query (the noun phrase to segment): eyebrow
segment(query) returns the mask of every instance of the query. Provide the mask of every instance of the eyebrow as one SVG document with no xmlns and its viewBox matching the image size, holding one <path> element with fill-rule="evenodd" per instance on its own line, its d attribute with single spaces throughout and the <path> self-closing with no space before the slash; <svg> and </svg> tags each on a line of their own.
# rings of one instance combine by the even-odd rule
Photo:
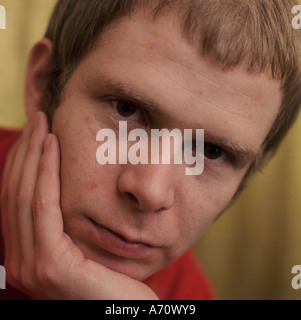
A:
<svg viewBox="0 0 301 320">
<path fill-rule="evenodd" d="M 116 80 L 109 79 L 109 78 L 102 77 L 97 79 L 97 83 L 100 83 L 103 89 L 111 91 L 116 94 L 122 99 L 135 104 L 138 106 L 143 107 L 150 111 L 155 113 L 161 116 L 166 116 L 166 115 L 155 101 L 150 98 L 141 95 L 139 91 L 129 84 L 126 84 L 120 81 Z M 90 79 L 90 81 L 92 80 L 94 79 Z"/>
<path fill-rule="evenodd" d="M 258 153 L 249 147 L 242 143 L 237 142 L 235 143 L 225 139 L 209 133 L 209 132 L 205 130 L 205 141 L 208 143 L 219 146 L 221 148 L 225 151 L 229 153 L 239 159 L 239 161 L 242 165 L 242 166 L 251 162 L 257 157 Z"/>
<path fill-rule="evenodd" d="M 106 90 L 111 91 L 122 99 L 135 104 L 148 110 L 162 117 L 167 117 L 166 113 L 162 110 L 156 102 L 151 99 L 145 97 L 136 89 L 132 85 L 123 83 L 123 82 L 105 77 L 100 77 L 92 77 L 87 80 L 93 82 L 100 83 L 102 88 Z M 243 143 L 234 143 L 222 137 L 220 137 L 205 130 L 205 142 L 218 146 L 231 155 L 236 157 L 238 159 L 242 166 L 251 162 L 255 159 L 258 153 L 247 146 Z"/>
</svg>

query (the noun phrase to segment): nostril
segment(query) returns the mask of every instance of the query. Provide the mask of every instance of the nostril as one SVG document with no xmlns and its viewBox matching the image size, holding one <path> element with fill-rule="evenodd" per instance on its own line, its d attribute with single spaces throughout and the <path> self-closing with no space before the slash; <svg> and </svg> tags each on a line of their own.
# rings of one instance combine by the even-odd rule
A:
<svg viewBox="0 0 301 320">
<path fill-rule="evenodd" d="M 133 194 L 128 192 L 127 194 L 129 198 L 137 204 L 139 204 L 138 200 Z"/>
</svg>

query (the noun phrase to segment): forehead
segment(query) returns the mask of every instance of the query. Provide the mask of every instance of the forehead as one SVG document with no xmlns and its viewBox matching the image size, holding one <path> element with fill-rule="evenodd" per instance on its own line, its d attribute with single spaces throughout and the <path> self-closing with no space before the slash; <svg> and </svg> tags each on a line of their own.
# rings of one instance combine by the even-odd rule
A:
<svg viewBox="0 0 301 320">
<path fill-rule="evenodd" d="M 166 119 L 173 120 L 187 128 L 196 127 L 205 129 L 212 135 L 216 134 L 237 140 L 238 145 L 248 141 L 250 148 L 258 149 L 272 126 L 280 107 L 282 98 L 281 84 L 272 80 L 267 74 L 253 75 L 247 73 L 243 66 L 232 69 L 226 68 L 210 60 L 210 57 L 202 57 L 196 45 L 189 42 L 184 36 L 180 25 L 176 16 L 170 13 L 162 15 L 155 20 L 147 16 L 144 12 L 140 11 L 129 18 L 125 18 L 105 34 L 94 49 L 83 62 L 79 68 L 81 80 L 92 88 L 97 87 L 101 88 L 101 84 L 106 82 L 118 84 L 146 100 L 150 100 L 161 108 L 161 113 L 166 115 Z"/>
</svg>

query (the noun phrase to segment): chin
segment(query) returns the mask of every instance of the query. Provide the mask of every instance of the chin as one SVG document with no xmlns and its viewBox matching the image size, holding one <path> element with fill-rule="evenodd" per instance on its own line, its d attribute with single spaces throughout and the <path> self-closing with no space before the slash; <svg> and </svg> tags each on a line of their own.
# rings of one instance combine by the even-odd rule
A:
<svg viewBox="0 0 301 320">
<path fill-rule="evenodd" d="M 145 280 L 161 269 L 161 268 L 153 266 L 150 261 L 143 261 L 131 259 L 120 257 L 116 255 L 102 249 L 98 247 L 97 251 L 87 248 L 82 247 L 77 244 L 80 249 L 85 257 L 85 258 L 93 261 L 111 270 L 125 275 L 135 280 L 139 281 L 143 281 Z"/>
</svg>

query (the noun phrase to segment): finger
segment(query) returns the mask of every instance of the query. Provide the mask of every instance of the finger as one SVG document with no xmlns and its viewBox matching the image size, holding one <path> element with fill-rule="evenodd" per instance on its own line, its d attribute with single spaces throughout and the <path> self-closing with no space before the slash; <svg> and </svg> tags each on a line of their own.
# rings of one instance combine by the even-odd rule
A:
<svg viewBox="0 0 301 320">
<path fill-rule="evenodd" d="M 4 187 L 6 184 L 9 172 L 11 172 L 11 168 L 13 164 L 13 159 L 14 161 L 16 151 L 20 144 L 21 133 L 20 135 L 15 142 L 11 147 L 6 157 L 4 166 L 2 174 L 2 178 L 1 182 L 2 190 L 4 190 Z"/>
<path fill-rule="evenodd" d="M 32 131 L 32 121 L 30 121 L 24 130 L 9 156 L 6 162 L 7 164 L 4 173 L 2 196 L 1 202 L 2 210 L 2 216 L 5 247 L 5 261 L 7 265 L 15 270 L 18 268 L 20 252 L 16 213 L 16 198 L 17 190 L 23 165 L 23 161 L 25 157 Z"/>
<path fill-rule="evenodd" d="M 4 244 L 5 251 L 6 253 L 10 252 L 10 241 L 5 241 L 5 240 L 9 238 L 10 233 L 9 232 L 7 212 L 7 193 L 8 193 L 6 185 L 7 185 L 7 181 L 8 173 L 12 171 L 11 170 L 16 151 L 17 148 L 19 144 L 19 140 L 14 143 L 14 144 L 11 148 L 9 153 L 7 157 L 6 156 L 6 161 L 3 172 L 1 186 L 1 208 L 2 212 L 1 216 L 2 234 L 4 238 Z"/>
<path fill-rule="evenodd" d="M 37 184 L 39 165 L 43 151 L 43 142 L 48 133 L 48 125 L 46 115 L 39 111 L 34 118 L 33 129 L 32 134 L 24 161 L 23 168 L 18 189 L 18 194 L 17 223 L 20 242 L 21 253 L 23 261 L 27 264 L 28 262 L 32 260 L 32 253 L 34 246 L 34 234 L 32 210 L 32 202 Z"/>
<path fill-rule="evenodd" d="M 46 137 L 44 144 L 44 152 L 40 164 L 37 184 L 35 196 L 33 202 L 34 226 L 36 241 L 36 245 L 42 250 L 46 251 L 55 249 L 57 245 L 62 238 L 63 234 L 63 220 L 60 205 L 60 156 L 59 143 L 57 137 L 51 134 Z"/>
<path fill-rule="evenodd" d="M 10 149 L 6 158 L 5 163 L 5 164 L 2 175 L 2 186 L 6 185 L 7 181 L 9 181 L 8 177 L 11 176 L 12 168 L 15 164 L 16 157 L 17 151 L 22 143 L 30 138 L 32 130 L 34 116 L 32 116 L 28 121 L 28 122 L 24 129 Z"/>
</svg>

